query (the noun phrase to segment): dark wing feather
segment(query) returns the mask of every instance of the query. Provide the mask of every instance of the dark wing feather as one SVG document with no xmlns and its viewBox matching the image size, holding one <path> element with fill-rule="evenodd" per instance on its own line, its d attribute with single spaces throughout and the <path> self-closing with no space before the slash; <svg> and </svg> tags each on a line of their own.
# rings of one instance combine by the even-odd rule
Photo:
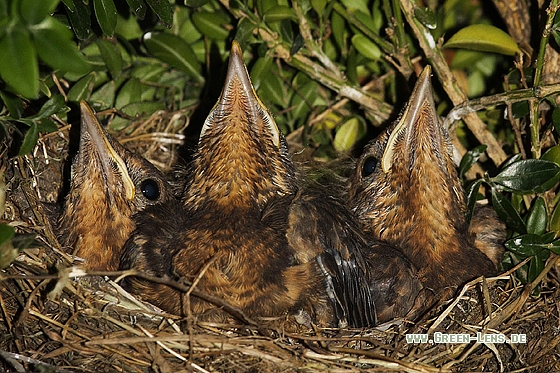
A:
<svg viewBox="0 0 560 373">
<path fill-rule="evenodd" d="M 336 317 L 342 323 L 347 322 L 349 326 L 358 327 L 376 325 L 376 312 L 374 300 L 369 287 L 363 282 L 367 277 L 367 271 L 366 264 L 362 256 L 362 251 L 367 248 L 367 244 L 363 239 L 351 213 L 336 199 L 328 196 L 317 190 L 312 190 L 301 194 L 291 203 L 289 220 L 290 226 L 287 233 L 289 241 L 299 255 L 300 261 L 314 260 L 325 278 L 325 290 L 330 300 Z"/>
<path fill-rule="evenodd" d="M 124 247 L 120 265 L 120 270 L 135 269 L 144 274 L 156 277 L 173 277 L 172 260 L 174 253 L 174 248 L 178 247 L 175 242 L 182 224 L 184 216 L 179 202 L 174 199 L 163 204 L 152 206 L 132 217 L 137 227 Z M 143 299 L 171 312 L 180 313 L 180 294 L 167 286 L 153 283 L 146 280 L 133 277 L 128 277 L 123 280 L 123 287 L 128 290 L 141 295 Z"/>
</svg>

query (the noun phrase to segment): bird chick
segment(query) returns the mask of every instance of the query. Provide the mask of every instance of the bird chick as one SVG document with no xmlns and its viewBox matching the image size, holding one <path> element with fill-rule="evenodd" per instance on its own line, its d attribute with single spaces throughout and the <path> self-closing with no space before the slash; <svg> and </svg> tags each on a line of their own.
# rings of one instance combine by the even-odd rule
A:
<svg viewBox="0 0 560 373">
<path fill-rule="evenodd" d="M 118 269 L 123 246 L 135 227 L 131 216 L 149 206 L 162 203 L 173 198 L 171 187 L 165 180 L 163 174 L 144 158 L 131 152 L 110 137 L 102 127 L 91 108 L 84 100 L 80 102 L 81 114 L 80 139 L 78 152 L 72 164 L 70 186 L 59 223 L 62 244 L 73 249 L 73 254 L 85 260 L 84 266 L 89 269 L 110 271 Z"/>
<path fill-rule="evenodd" d="M 127 244 L 123 258 L 123 269 L 134 268 L 152 275 L 183 279 L 196 284 L 197 290 L 214 295 L 239 308 L 251 316 L 279 317 L 302 310 L 320 325 L 340 325 L 363 326 L 376 324 L 375 290 L 392 287 L 391 281 L 369 287 L 367 264 L 361 254 L 367 244 L 350 213 L 342 203 L 318 193 L 313 195 L 302 188 L 284 138 L 278 129 L 273 118 L 254 92 L 238 43 L 233 42 L 227 75 L 221 96 L 204 123 L 184 192 L 182 214 L 178 219 L 169 219 L 168 215 L 180 213 L 178 206 L 168 206 L 169 212 L 162 214 L 154 209 L 147 209 L 137 216 L 138 228 Z M 128 288 L 159 307 L 174 313 L 187 313 L 181 293 L 161 285 L 129 278 Z M 200 318 L 214 320 L 223 318 L 218 309 L 205 301 L 192 296 L 189 301 L 192 312 Z M 162 222 L 154 229 L 154 221 Z"/>
<path fill-rule="evenodd" d="M 464 193 L 451 156 L 451 146 L 447 129 L 442 126 L 436 112 L 431 83 L 431 69 L 428 65 L 419 77 L 410 99 L 399 119 L 377 138 L 367 145 L 350 180 L 348 201 L 366 230 L 378 238 L 398 247 L 418 270 L 418 274 L 424 286 L 437 292 L 445 288 L 455 287 L 481 275 L 490 276 L 496 274 L 496 266 L 475 244 L 475 236 L 470 231 L 465 217 L 466 205 Z M 477 243 L 484 247 L 484 235 L 479 233 Z"/>
</svg>

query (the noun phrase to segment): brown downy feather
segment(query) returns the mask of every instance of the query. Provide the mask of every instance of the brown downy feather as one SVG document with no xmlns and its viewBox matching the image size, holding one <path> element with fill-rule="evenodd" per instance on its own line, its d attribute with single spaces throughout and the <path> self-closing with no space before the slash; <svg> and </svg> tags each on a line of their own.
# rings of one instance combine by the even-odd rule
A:
<svg viewBox="0 0 560 373">
<path fill-rule="evenodd" d="M 417 269 L 424 286 L 437 292 L 445 288 L 453 288 L 481 275 L 491 276 L 496 273 L 496 262 L 502 251 L 494 245 L 486 246 L 483 237 L 488 235 L 476 234 L 478 247 L 465 219 L 466 204 L 463 190 L 452 159 L 447 129 L 442 127 L 436 112 L 430 79 L 431 70 L 428 66 L 420 76 L 411 97 L 400 119 L 366 147 L 350 180 L 348 199 L 364 228 L 378 238 L 398 247 Z M 485 225 L 476 229 L 488 232 L 496 231 L 496 235 L 500 236 L 502 224 L 497 221 L 495 225 Z"/>
<path fill-rule="evenodd" d="M 122 268 L 135 268 L 156 275 L 198 282 L 196 289 L 219 297 L 252 316 L 281 316 L 303 310 L 316 322 L 323 325 L 373 325 L 376 321 L 374 293 L 378 284 L 369 285 L 367 263 L 361 255 L 366 242 L 352 216 L 341 203 L 322 194 L 301 189 L 285 140 L 267 110 L 254 92 L 238 44 L 233 42 L 227 76 L 221 97 L 205 122 L 184 194 L 182 207 L 170 206 L 164 215 L 150 208 L 137 216 L 138 230 L 127 245 Z M 178 291 L 144 281 L 131 279 L 128 286 L 147 300 L 171 312 L 185 313 L 183 299 Z M 192 296 L 190 302 L 192 310 L 199 317 L 214 320 L 224 317 L 218 308 Z M 165 219 L 168 214 L 182 216 L 177 219 Z M 382 288 L 391 288 L 392 283 L 383 283 Z"/>
<path fill-rule="evenodd" d="M 142 157 L 134 154 L 112 139 L 101 126 L 93 111 L 86 102 L 81 101 L 81 126 L 79 150 L 72 164 L 70 190 L 66 198 L 59 225 L 62 243 L 78 257 L 84 259 L 86 268 L 96 270 L 114 270 L 118 268 L 123 246 L 135 227 L 131 215 L 149 206 L 162 203 L 173 198 L 171 188 L 160 171 Z"/>
</svg>

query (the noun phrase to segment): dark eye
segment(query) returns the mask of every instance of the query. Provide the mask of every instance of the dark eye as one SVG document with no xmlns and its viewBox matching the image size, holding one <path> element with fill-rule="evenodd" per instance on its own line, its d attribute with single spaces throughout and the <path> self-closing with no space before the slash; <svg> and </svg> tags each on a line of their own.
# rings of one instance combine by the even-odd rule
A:
<svg viewBox="0 0 560 373">
<path fill-rule="evenodd" d="M 157 182 L 151 179 L 147 179 L 143 181 L 141 185 L 141 189 L 143 196 L 149 200 L 155 200 L 159 198 L 160 194 L 160 190 Z"/>
<path fill-rule="evenodd" d="M 369 157 L 363 162 L 362 171 L 362 177 L 366 177 L 371 175 L 375 170 L 378 162 L 377 158 L 373 157 Z"/>
</svg>

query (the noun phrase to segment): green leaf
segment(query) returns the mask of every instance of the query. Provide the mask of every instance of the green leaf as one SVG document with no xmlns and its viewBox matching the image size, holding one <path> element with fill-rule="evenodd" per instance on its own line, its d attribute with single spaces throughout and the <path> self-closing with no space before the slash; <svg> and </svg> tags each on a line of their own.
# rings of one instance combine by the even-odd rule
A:
<svg viewBox="0 0 560 373">
<path fill-rule="evenodd" d="M 517 119 L 522 118 L 528 115 L 530 111 L 529 104 L 527 101 L 522 101 L 518 102 L 512 103 L 512 112 L 513 118 Z"/>
<path fill-rule="evenodd" d="M 360 54 L 367 58 L 375 61 L 380 59 L 382 55 L 380 48 L 375 44 L 368 38 L 362 34 L 355 34 L 351 40 L 353 45 Z"/>
<path fill-rule="evenodd" d="M 31 41 L 29 33 L 24 29 L 20 27 L 14 27 L 9 29 L 0 41 L 0 50 L 2 55 L 0 58 L 0 75 L 4 81 L 12 87 L 15 91 L 28 98 L 32 98 L 36 96 L 39 88 L 39 73 L 36 50 Z"/>
<path fill-rule="evenodd" d="M 124 113 L 131 116 L 144 115 L 149 115 L 153 113 L 158 110 L 164 110 L 166 105 L 162 102 L 134 102 L 125 106 L 121 109 Z"/>
<path fill-rule="evenodd" d="M 263 21 L 267 23 L 278 22 L 284 20 L 297 20 L 295 12 L 291 7 L 284 5 L 275 5 L 266 10 L 263 17 Z"/>
<path fill-rule="evenodd" d="M 531 282 L 535 280 L 542 271 L 544 268 L 544 261 L 538 257 L 536 256 L 530 259 L 527 277 L 528 282 Z M 540 290 L 536 289 L 533 291 L 540 295 Z"/>
<path fill-rule="evenodd" d="M 37 128 L 39 132 L 48 133 L 50 133 L 58 131 L 58 127 L 56 123 L 52 120 L 48 118 L 44 118 L 36 121 L 39 123 Z"/>
<path fill-rule="evenodd" d="M 560 171 L 560 167 L 553 162 L 537 159 L 525 159 L 513 163 L 504 168 L 497 176 L 490 180 L 504 187 L 508 190 L 523 193 L 533 193 L 539 191 L 539 187 L 557 175 Z"/>
<path fill-rule="evenodd" d="M 290 56 L 292 56 L 296 54 L 299 50 L 304 47 L 305 43 L 305 41 L 302 35 L 301 34 L 297 34 L 292 45 L 290 49 Z"/>
<path fill-rule="evenodd" d="M 548 223 L 548 217 L 544 199 L 542 197 L 538 197 L 535 201 L 529 213 L 527 220 L 527 232 L 531 234 L 541 235 L 545 233 Z"/>
<path fill-rule="evenodd" d="M 102 110 L 107 109 L 112 107 L 114 102 L 116 89 L 115 85 L 115 81 L 111 80 L 105 84 L 99 89 L 92 94 L 90 98 L 90 101 L 96 110 Z"/>
<path fill-rule="evenodd" d="M 500 29 L 494 26 L 485 24 L 474 24 L 466 27 L 460 30 L 455 34 L 445 43 L 444 47 L 449 48 L 461 48 L 487 52 L 493 52 L 512 56 L 521 52 L 514 40 L 506 33 Z"/>
<path fill-rule="evenodd" d="M 262 81 L 260 85 L 259 91 L 259 95 L 263 101 L 268 101 L 281 107 L 287 107 L 289 102 L 290 97 L 287 93 L 283 82 L 277 74 L 269 73 Z"/>
<path fill-rule="evenodd" d="M 91 71 L 91 66 L 87 61 L 83 54 L 79 52 L 77 46 L 72 39 L 73 35 L 62 23 L 51 17 L 49 17 L 39 25 L 32 29 L 32 33 L 36 48 L 40 58 L 47 64 L 55 69 L 59 69 L 65 72 L 69 72 L 82 75 Z"/>
<path fill-rule="evenodd" d="M 336 151 L 341 152 L 349 151 L 356 143 L 359 139 L 365 132 L 365 127 L 363 122 L 361 122 L 357 117 L 352 117 L 340 126 L 336 132 L 333 142 L 333 145 Z"/>
<path fill-rule="evenodd" d="M 557 145 L 550 148 L 542 155 L 540 159 L 550 161 L 555 163 L 560 166 L 560 145 Z"/>
<path fill-rule="evenodd" d="M 38 125 L 35 121 L 34 123 L 32 123 L 29 129 L 25 135 L 20 149 L 19 151 L 19 155 L 22 156 L 28 153 L 33 149 L 37 142 L 38 138 Z"/>
<path fill-rule="evenodd" d="M 560 240 L 554 240 L 554 241 L 548 244 L 547 249 L 558 255 L 560 255 Z"/>
<path fill-rule="evenodd" d="M 130 80 L 126 82 L 120 90 L 116 99 L 115 106 L 117 108 L 121 108 L 131 103 L 136 102 L 141 102 L 142 89 L 141 84 L 139 79 L 135 78 L 131 78 Z"/>
<path fill-rule="evenodd" d="M 331 18 L 331 23 L 332 33 L 334 37 L 336 43 L 339 49 L 346 48 L 346 40 L 347 40 L 345 36 L 348 32 L 346 26 L 346 22 L 342 16 L 341 17 L 339 13 L 333 12 Z"/>
<path fill-rule="evenodd" d="M 508 200 L 500 193 L 499 193 L 494 185 L 491 185 L 492 203 L 493 206 L 500 219 L 505 222 L 507 226 L 519 233 L 525 233 L 526 229 L 525 224 L 509 200 Z"/>
<path fill-rule="evenodd" d="M 96 18 L 102 31 L 105 35 L 109 37 L 113 37 L 114 33 L 117 23 L 117 12 L 116 7 L 113 0 L 93 0 L 94 9 Z"/>
<path fill-rule="evenodd" d="M 325 9 L 327 4 L 327 0 L 311 0 L 311 4 L 313 9 L 317 14 L 322 15 Z"/>
<path fill-rule="evenodd" d="M 242 18 L 237 25 L 235 34 L 234 39 L 237 40 L 242 50 L 246 50 L 249 46 L 250 42 L 254 39 L 253 35 L 256 27 L 253 23 L 246 18 Z M 191 32 L 198 33 L 195 29 Z"/>
<path fill-rule="evenodd" d="M 560 241 L 556 240 L 556 241 L 550 239 L 548 235 L 542 237 L 538 235 L 532 234 L 525 234 L 509 240 L 505 243 L 506 248 L 511 251 L 525 258 L 526 257 L 534 255 L 538 255 L 542 250 L 555 250 L 560 249 Z"/>
<path fill-rule="evenodd" d="M 168 0 L 146 0 L 146 1 L 150 7 L 163 23 L 164 22 L 168 28 L 171 27 L 173 20 L 173 10 L 171 5 Z"/>
<path fill-rule="evenodd" d="M 188 7 L 195 8 L 199 8 L 208 3 L 211 0 L 184 0 L 184 4 Z"/>
<path fill-rule="evenodd" d="M 485 151 L 487 146 L 483 144 L 472 149 L 465 154 L 461 161 L 459 167 L 459 171 L 461 180 L 471 167 L 477 162 L 480 157 Z"/>
<path fill-rule="evenodd" d="M 192 21 L 197 30 L 202 34 L 207 37 L 211 39 L 218 40 L 226 40 L 230 32 L 223 26 L 229 24 L 230 21 L 228 17 L 220 13 L 198 12 L 192 15 Z"/>
<path fill-rule="evenodd" d="M 560 135 L 560 107 L 555 107 L 553 110 L 551 118 L 554 126 L 555 131 L 557 135 Z"/>
<path fill-rule="evenodd" d="M 200 74 L 200 64 L 197 59 L 189 44 L 182 39 L 172 34 L 164 33 L 155 33 L 149 32 L 144 37 L 144 42 L 149 52 L 164 62 L 186 73 L 197 80 L 200 84 L 205 80 Z"/>
<path fill-rule="evenodd" d="M 65 5 L 67 9 L 67 14 L 75 34 L 80 40 L 84 40 L 88 38 L 91 32 L 91 15 L 89 6 L 81 0 L 72 0 L 73 5 L 73 9 L 67 6 L 65 1 Z"/>
<path fill-rule="evenodd" d="M 270 69 L 273 63 L 272 57 L 267 54 L 266 56 L 259 58 L 254 64 L 251 70 L 250 75 L 255 90 L 257 91 L 260 86 L 262 81 L 267 77 L 270 72 Z"/>
<path fill-rule="evenodd" d="M 121 75 L 123 67 L 123 62 L 121 53 L 117 45 L 108 40 L 102 39 L 98 39 L 96 42 L 102 57 L 113 79 L 117 78 Z"/>
<path fill-rule="evenodd" d="M 117 25 L 115 29 L 115 33 L 119 36 L 119 41 L 124 43 L 123 39 L 127 41 L 136 40 L 140 40 L 144 33 L 141 29 L 137 18 L 131 16 L 131 17 L 124 18 L 119 13 Z M 134 50 L 134 47 L 125 44 L 125 48 L 130 51 Z"/>
<path fill-rule="evenodd" d="M 414 15 L 419 22 L 429 29 L 435 29 L 437 26 L 437 17 L 434 11 L 427 7 L 416 7 L 414 10 Z"/>
<path fill-rule="evenodd" d="M 15 233 L 14 228 L 8 225 L 4 224 L 0 224 L 0 269 L 3 269 L 9 266 L 17 256 L 19 252 L 13 246 L 11 240 Z"/>
<path fill-rule="evenodd" d="M 20 5 L 20 13 L 23 19 L 27 24 L 32 25 L 39 23 L 53 12 L 60 0 L 21 0 Z"/>
<path fill-rule="evenodd" d="M 134 14 L 138 19 L 143 20 L 145 17 L 147 7 L 146 6 L 145 2 L 142 0 L 126 0 L 126 1 L 129 6 L 129 7 Z"/>
<path fill-rule="evenodd" d="M 501 166 L 502 170 L 503 169 L 516 162 L 522 159 L 522 155 L 519 153 L 512 156 L 504 162 Z"/>
<path fill-rule="evenodd" d="M 22 99 L 16 96 L 9 92 L 0 89 L 0 98 L 8 110 L 9 114 L 12 118 L 16 119 L 20 118 L 24 110 L 23 105 Z"/>
<path fill-rule="evenodd" d="M 70 101 L 77 102 L 81 100 L 87 100 L 91 94 L 93 90 L 95 77 L 94 73 L 90 73 L 82 78 L 73 85 L 69 91 L 67 96 Z"/>
<path fill-rule="evenodd" d="M 313 107 L 313 101 L 317 95 L 317 91 L 319 87 L 318 83 L 314 81 L 309 81 L 297 88 L 297 92 L 293 96 L 291 102 L 291 106 L 293 107 L 292 114 L 293 118 L 303 118 L 307 116 Z"/>
<path fill-rule="evenodd" d="M 35 239 L 37 235 L 33 234 L 16 234 L 12 239 L 12 243 L 13 247 L 19 251 L 23 250 L 27 248 L 40 245 L 41 244 L 37 241 Z"/>
<path fill-rule="evenodd" d="M 0 224 L 0 244 L 3 244 L 9 241 L 14 237 L 15 233 L 15 231 L 13 227 L 6 224 Z"/>
<path fill-rule="evenodd" d="M 474 210 L 478 195 L 478 191 L 481 185 L 484 180 L 482 179 L 478 179 L 468 185 L 465 190 L 467 203 L 466 217 L 466 221 L 470 223 L 471 220 L 474 213 Z"/>
<path fill-rule="evenodd" d="M 60 113 L 62 111 L 68 109 L 65 104 L 64 97 L 61 95 L 55 95 L 49 99 L 41 108 L 38 114 L 33 117 L 33 119 L 41 119 L 46 118 L 54 114 Z"/>
<path fill-rule="evenodd" d="M 256 2 L 258 14 L 263 15 L 265 14 L 267 10 L 277 5 L 278 5 L 279 1 L 277 0 L 256 0 Z"/>
<path fill-rule="evenodd" d="M 550 225 L 549 229 L 552 231 L 556 232 L 556 234 L 557 238 L 560 234 L 560 203 L 558 203 L 555 207 L 552 214 L 550 221 Z"/>
</svg>

